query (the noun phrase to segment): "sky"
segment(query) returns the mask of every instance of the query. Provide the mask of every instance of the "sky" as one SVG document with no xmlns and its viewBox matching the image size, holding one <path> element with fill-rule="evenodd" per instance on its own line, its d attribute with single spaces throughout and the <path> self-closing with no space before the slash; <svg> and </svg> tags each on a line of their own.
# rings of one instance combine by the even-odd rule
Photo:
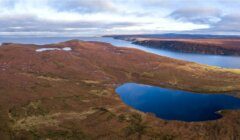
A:
<svg viewBox="0 0 240 140">
<path fill-rule="evenodd" d="M 116 34 L 150 34 L 173 33 L 213 34 L 240 35 L 240 14 L 239 10 L 240 6 L 240 0 L 0 0 L 0 36 L 27 36 L 96 36 Z"/>
</svg>

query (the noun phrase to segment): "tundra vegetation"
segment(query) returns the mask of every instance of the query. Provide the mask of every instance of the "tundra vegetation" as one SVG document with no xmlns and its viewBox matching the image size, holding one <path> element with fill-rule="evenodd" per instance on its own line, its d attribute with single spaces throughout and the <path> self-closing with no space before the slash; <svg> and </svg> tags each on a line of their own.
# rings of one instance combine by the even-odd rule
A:
<svg viewBox="0 0 240 140">
<path fill-rule="evenodd" d="M 71 40 L 63 43 L 38 46 L 39 45 L 3 44 L 0 48 L 0 132 L 1 139 L 97 139 L 158 139 L 162 140 L 183 139 L 201 139 L 208 140 L 217 139 L 221 140 L 234 139 L 240 139 L 240 111 L 234 110 L 221 111 L 222 118 L 214 121 L 194 122 L 168 121 L 157 118 L 152 114 L 144 113 L 135 110 L 124 104 L 115 92 L 116 87 L 126 82 L 133 82 L 177 89 L 213 94 L 218 93 L 224 93 L 239 97 L 240 93 L 240 70 L 234 69 L 226 69 L 177 60 L 148 53 L 134 49 L 114 47 L 106 43 Z M 38 48 L 59 48 L 59 50 L 36 52 Z M 70 47 L 71 51 L 64 51 L 60 48 Z"/>
</svg>

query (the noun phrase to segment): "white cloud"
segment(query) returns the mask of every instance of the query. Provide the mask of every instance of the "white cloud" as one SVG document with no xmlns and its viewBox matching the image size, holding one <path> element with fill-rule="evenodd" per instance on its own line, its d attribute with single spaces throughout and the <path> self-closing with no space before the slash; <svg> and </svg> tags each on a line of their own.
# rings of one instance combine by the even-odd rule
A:
<svg viewBox="0 0 240 140">
<path fill-rule="evenodd" d="M 171 0 L 173 1 L 165 0 L 66 0 L 62 1 L 56 0 L 0 0 L 0 35 L 53 35 L 51 36 L 60 35 L 74 36 L 111 34 L 146 33 L 160 33 L 164 32 L 187 31 L 205 29 L 211 28 L 221 21 L 223 17 L 234 10 L 230 8 L 223 8 L 225 3 L 230 6 L 232 3 L 228 1 L 220 0 L 214 0 L 210 2 L 199 0 L 192 1 L 188 0 Z M 197 8 L 201 5 L 201 9 Z M 208 8 L 212 7 L 216 6 L 216 8 Z M 221 11 L 216 9 L 223 9 Z"/>
<path fill-rule="evenodd" d="M 196 23 L 209 24 L 214 23 L 219 21 L 222 15 L 222 13 L 219 9 L 208 7 L 200 7 L 196 8 L 190 8 L 178 9 L 172 12 L 169 16 L 177 20 L 185 21 L 190 22 Z"/>
</svg>

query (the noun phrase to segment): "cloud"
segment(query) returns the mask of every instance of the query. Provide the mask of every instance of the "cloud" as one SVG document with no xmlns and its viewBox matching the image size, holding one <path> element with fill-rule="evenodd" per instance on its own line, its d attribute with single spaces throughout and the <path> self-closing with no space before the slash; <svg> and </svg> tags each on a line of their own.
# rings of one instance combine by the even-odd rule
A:
<svg viewBox="0 0 240 140">
<path fill-rule="evenodd" d="M 210 28 L 209 29 L 199 30 L 198 31 L 198 32 L 202 32 L 214 34 L 233 34 L 231 35 L 238 34 L 239 36 L 240 32 L 240 14 L 229 14 L 224 16 L 223 16 L 219 22 L 212 24 Z"/>
<path fill-rule="evenodd" d="M 89 20 L 65 21 L 64 20 L 59 22 L 59 21 L 44 19 L 35 17 L 34 15 L 30 15 L 26 14 L 26 15 L 5 16 L 0 17 L 0 23 L 1 29 L 0 27 L 0 32 L 51 32 L 67 32 L 65 31 L 77 32 L 86 29 L 90 30 L 93 29 L 97 30 L 106 29 L 110 29 L 118 27 L 125 27 L 138 26 L 143 23 L 127 22 L 109 22 Z"/>
<path fill-rule="evenodd" d="M 204 7 L 201 7 L 197 8 L 190 8 L 178 9 L 172 12 L 169 16 L 170 17 L 175 19 L 178 20 L 189 22 L 204 24 L 209 24 L 214 23 L 219 21 L 222 14 L 222 13 L 219 9 L 213 8 Z"/>
<path fill-rule="evenodd" d="M 68 11 L 84 13 L 102 12 L 115 12 L 117 11 L 117 7 L 112 1 L 106 0 L 71 0 L 63 1 L 59 2 L 59 0 L 51 0 L 53 1 L 49 1 L 50 6 L 54 7 L 55 8 L 60 11 Z"/>
<path fill-rule="evenodd" d="M 224 31 L 240 31 L 240 14 L 229 14 L 231 15 L 227 15 L 223 16 L 219 22 L 213 25 L 213 28 L 216 29 Z"/>
<path fill-rule="evenodd" d="M 224 0 L 216 0 L 208 1 L 196 0 L 192 1 L 188 0 L 109 0 L 38 0 L 0 0 L 0 35 L 63 35 L 72 36 L 115 34 L 156 33 L 186 31 L 202 31 L 200 32 L 220 30 L 227 32 L 234 31 L 234 27 L 238 27 L 239 19 L 238 15 L 232 16 L 238 12 L 238 6 L 240 4 L 237 0 L 233 0 L 235 3 Z"/>
</svg>

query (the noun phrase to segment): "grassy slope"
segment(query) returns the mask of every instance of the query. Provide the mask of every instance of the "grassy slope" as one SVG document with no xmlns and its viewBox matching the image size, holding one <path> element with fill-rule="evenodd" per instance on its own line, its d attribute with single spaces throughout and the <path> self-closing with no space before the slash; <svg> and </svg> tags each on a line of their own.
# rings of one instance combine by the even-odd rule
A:
<svg viewBox="0 0 240 140">
<path fill-rule="evenodd" d="M 34 138 L 38 139 L 42 138 L 61 139 L 136 139 L 140 138 L 145 139 L 187 139 L 191 138 L 196 139 L 240 139 L 240 125 L 240 111 L 223 111 L 224 117 L 216 121 L 193 123 L 189 123 L 174 121 L 165 121 L 137 111 L 123 104 L 114 91 L 117 86 L 125 82 L 134 82 L 161 86 L 171 88 L 181 89 L 198 92 L 215 93 L 223 92 L 236 93 L 237 97 L 240 89 L 240 70 L 223 69 L 176 60 L 147 53 L 135 49 L 117 48 L 105 43 L 70 41 L 65 43 L 43 46 L 41 47 L 72 47 L 73 51 L 69 52 L 55 51 L 36 53 L 35 49 L 42 46 L 11 44 L 0 48 L 0 123 L 0 133 L 3 139 Z"/>
</svg>

